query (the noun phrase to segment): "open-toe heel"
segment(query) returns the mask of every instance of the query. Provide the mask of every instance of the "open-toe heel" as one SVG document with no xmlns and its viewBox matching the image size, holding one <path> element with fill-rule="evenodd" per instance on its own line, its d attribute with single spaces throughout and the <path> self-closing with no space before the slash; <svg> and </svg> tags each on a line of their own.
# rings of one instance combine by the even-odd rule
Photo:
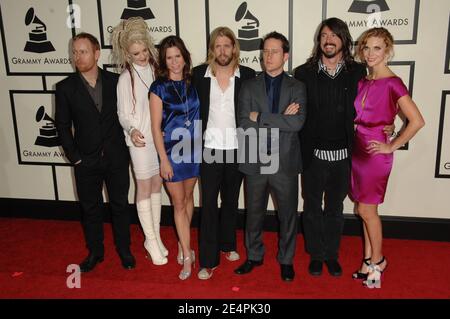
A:
<svg viewBox="0 0 450 319">
<path fill-rule="evenodd" d="M 356 280 L 366 280 L 368 275 L 368 272 L 365 273 L 360 271 L 362 269 L 359 269 L 352 274 L 352 278 Z M 370 266 L 370 263 L 371 257 L 368 257 L 363 259 L 363 264 L 367 265 L 365 266 Z"/>
<path fill-rule="evenodd" d="M 195 255 L 193 249 L 191 252 L 191 256 L 188 256 L 183 259 L 183 267 L 185 263 L 191 263 L 191 270 L 187 271 L 184 270 L 184 266 L 183 268 L 180 272 L 179 274 L 179 278 L 180 280 L 184 280 L 188 279 L 191 275 L 193 267 L 194 269 L 195 267 Z"/>
</svg>

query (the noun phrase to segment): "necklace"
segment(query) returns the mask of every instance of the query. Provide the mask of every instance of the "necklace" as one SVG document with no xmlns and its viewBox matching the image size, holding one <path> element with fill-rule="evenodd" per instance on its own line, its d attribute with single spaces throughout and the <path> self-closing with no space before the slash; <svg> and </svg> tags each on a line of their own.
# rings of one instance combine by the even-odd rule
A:
<svg viewBox="0 0 450 319">
<path fill-rule="evenodd" d="M 183 103 L 183 98 L 182 98 L 174 84 L 174 81 L 171 81 L 171 83 L 177 95 L 184 107 L 185 121 L 185 126 L 188 127 L 191 125 L 191 122 L 188 117 L 189 109 L 188 99 L 187 94 L 186 84 L 184 82 L 185 92 L 185 100 Z"/>
<path fill-rule="evenodd" d="M 149 85 L 147 85 L 145 81 L 142 78 L 140 74 L 136 68 L 135 68 L 133 64 L 132 65 L 132 66 L 134 70 L 138 76 L 141 81 L 147 89 L 148 91 L 149 89 Z"/>
</svg>

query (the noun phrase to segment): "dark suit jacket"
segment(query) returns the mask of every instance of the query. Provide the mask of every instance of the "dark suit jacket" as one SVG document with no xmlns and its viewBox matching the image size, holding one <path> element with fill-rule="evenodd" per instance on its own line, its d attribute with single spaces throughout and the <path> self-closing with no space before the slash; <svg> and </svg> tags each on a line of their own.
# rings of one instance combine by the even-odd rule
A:
<svg viewBox="0 0 450 319">
<path fill-rule="evenodd" d="M 196 89 L 199 97 L 200 103 L 200 118 L 202 121 L 202 133 L 206 131 L 209 114 L 210 104 L 210 98 L 211 78 L 204 76 L 206 72 L 208 66 L 207 64 L 203 64 L 198 66 L 193 69 L 193 78 L 192 82 Z M 248 67 L 243 66 L 239 66 L 240 77 L 235 77 L 234 101 L 235 105 L 235 111 L 236 127 L 238 127 L 238 118 L 239 114 L 238 109 L 238 96 L 242 83 L 247 80 L 255 77 L 255 71 Z"/>
<path fill-rule="evenodd" d="M 302 153 L 304 169 L 307 169 L 312 159 L 314 147 L 313 142 L 316 136 L 317 128 L 319 100 L 320 89 L 318 81 L 318 66 L 306 63 L 295 69 L 294 77 L 298 80 L 301 81 L 306 85 L 308 100 L 308 116 L 306 120 L 305 125 L 300 134 L 302 146 Z M 349 152 L 351 153 L 354 135 L 354 119 L 356 114 L 354 106 L 354 102 L 357 92 L 357 84 L 360 79 L 366 75 L 366 69 L 362 64 L 354 63 L 346 69 L 342 70 L 345 83 L 346 100 L 345 109 L 347 142 L 349 147 Z"/>
<path fill-rule="evenodd" d="M 127 163 L 129 159 L 129 153 L 125 142 L 123 130 L 118 120 L 117 107 L 117 95 L 116 90 L 118 75 L 99 68 L 99 74 L 102 78 L 102 109 L 100 113 L 80 77 L 80 73 L 74 73 L 56 84 L 56 105 L 55 120 L 59 136 L 65 153 L 72 164 L 82 159 L 81 165 L 90 166 L 96 164 L 103 158 L 108 159 L 113 166 Z M 72 125 L 74 129 L 72 134 Z"/>
<path fill-rule="evenodd" d="M 245 162 L 240 164 L 239 169 L 244 173 L 248 175 L 261 174 L 261 166 L 267 166 L 260 162 L 259 155 L 257 163 L 251 163 L 249 160 L 249 154 L 251 147 L 248 143 L 259 143 L 259 128 L 279 128 L 279 168 L 278 173 L 282 173 L 291 176 L 301 173 L 302 167 L 302 163 L 299 137 L 298 132 L 301 130 L 306 117 L 306 109 L 307 105 L 306 90 L 304 84 L 291 77 L 285 73 L 281 84 L 278 114 L 273 114 L 269 109 L 268 101 L 266 91 L 264 72 L 261 72 L 255 79 L 247 81 L 242 85 L 239 97 L 239 126 L 245 130 L 252 128 L 256 129 L 257 135 L 249 134 L 245 147 L 239 149 L 245 150 Z M 284 115 L 283 113 L 288 106 L 293 102 L 300 103 L 300 109 L 298 113 L 294 115 Z M 250 120 L 249 115 L 251 111 L 259 112 L 259 119 L 257 123 Z M 240 136 L 239 139 L 241 143 L 245 140 Z"/>
</svg>

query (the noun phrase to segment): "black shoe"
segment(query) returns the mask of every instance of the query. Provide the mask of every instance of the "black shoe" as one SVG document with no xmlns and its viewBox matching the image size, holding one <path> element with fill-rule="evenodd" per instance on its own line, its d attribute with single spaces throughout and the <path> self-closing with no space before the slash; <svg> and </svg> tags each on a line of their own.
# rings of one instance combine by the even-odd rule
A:
<svg viewBox="0 0 450 319">
<path fill-rule="evenodd" d="M 258 261 L 246 260 L 243 264 L 234 270 L 235 273 L 240 275 L 250 273 L 253 269 L 253 268 L 257 266 L 261 266 L 263 263 L 263 261 Z"/>
<path fill-rule="evenodd" d="M 368 272 L 366 273 L 364 273 L 360 271 L 362 267 L 361 268 L 357 270 L 352 274 L 352 278 L 355 279 L 362 280 L 366 280 L 368 276 Z M 368 257 L 363 259 L 363 262 L 367 267 L 370 266 L 371 257 Z"/>
<path fill-rule="evenodd" d="M 308 268 L 310 274 L 314 276 L 320 276 L 322 273 L 323 262 L 319 260 L 311 260 L 311 261 Z"/>
<path fill-rule="evenodd" d="M 295 276 L 295 274 L 294 269 L 292 264 L 280 264 L 281 272 L 281 276 L 282 280 L 287 281 L 293 281 Z"/>
<path fill-rule="evenodd" d="M 124 268 L 128 270 L 134 269 L 136 265 L 136 261 L 134 256 L 131 254 L 127 255 L 120 255 L 121 262 L 123 267 Z"/>
<path fill-rule="evenodd" d="M 326 260 L 325 263 L 327 265 L 328 271 L 332 276 L 341 276 L 342 274 L 342 269 L 340 265 L 336 259 L 329 259 L 331 260 Z"/>
<path fill-rule="evenodd" d="M 80 264 L 79 263 L 80 271 L 80 272 L 85 273 L 83 272 L 88 272 L 94 269 L 97 264 L 103 262 L 104 258 L 103 256 L 98 256 L 93 254 L 89 254 L 85 260 Z"/>
</svg>

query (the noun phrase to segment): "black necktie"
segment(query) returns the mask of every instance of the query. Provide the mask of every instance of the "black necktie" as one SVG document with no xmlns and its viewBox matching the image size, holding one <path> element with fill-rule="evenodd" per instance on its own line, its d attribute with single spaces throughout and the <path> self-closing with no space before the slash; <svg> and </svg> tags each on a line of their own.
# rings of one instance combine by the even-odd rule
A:
<svg viewBox="0 0 450 319">
<path fill-rule="evenodd" d="M 270 109 L 272 113 L 278 113 L 278 106 L 275 100 L 275 80 L 276 79 L 272 78 L 269 80 L 269 84 L 268 97 L 269 109 Z"/>
<path fill-rule="evenodd" d="M 272 113 L 277 113 L 277 106 L 275 100 L 275 79 L 270 77 L 269 82 L 269 86 L 267 94 L 268 100 L 269 109 L 270 109 Z M 267 154 L 271 155 L 271 137 L 269 132 L 268 131 L 267 138 Z"/>
</svg>

